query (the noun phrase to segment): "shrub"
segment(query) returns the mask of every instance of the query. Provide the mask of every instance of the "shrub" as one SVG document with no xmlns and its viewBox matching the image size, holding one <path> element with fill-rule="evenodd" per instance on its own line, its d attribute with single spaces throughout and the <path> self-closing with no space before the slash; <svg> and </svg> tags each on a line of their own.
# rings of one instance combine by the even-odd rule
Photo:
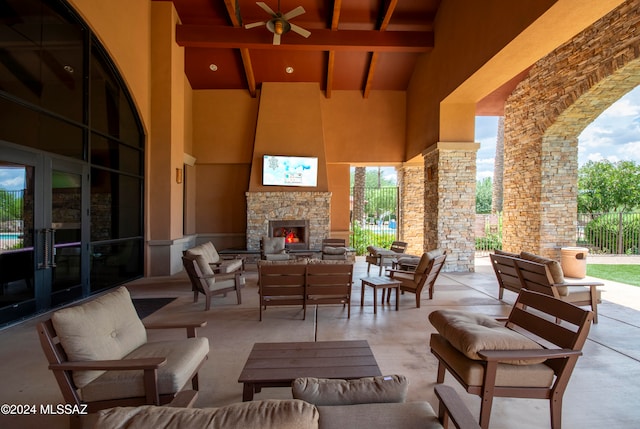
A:
<svg viewBox="0 0 640 429">
<path fill-rule="evenodd" d="M 501 236 L 498 234 L 489 234 L 483 237 L 476 237 L 475 242 L 475 246 L 476 250 L 490 250 L 497 249 L 502 250 L 502 245 Z"/>
<path fill-rule="evenodd" d="M 381 233 L 371 230 L 363 228 L 357 223 L 353 223 L 353 234 L 351 240 L 352 241 L 351 245 L 355 250 L 357 255 L 363 255 L 367 254 L 367 246 L 375 246 L 379 247 L 390 248 L 392 242 L 396 240 L 395 234 L 387 233 Z"/>
</svg>

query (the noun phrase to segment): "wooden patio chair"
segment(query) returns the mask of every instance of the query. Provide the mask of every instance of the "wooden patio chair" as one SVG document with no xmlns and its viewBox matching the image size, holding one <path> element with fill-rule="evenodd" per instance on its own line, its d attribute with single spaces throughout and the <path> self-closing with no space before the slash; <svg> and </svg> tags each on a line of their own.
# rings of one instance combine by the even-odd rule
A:
<svg viewBox="0 0 640 429">
<path fill-rule="evenodd" d="M 262 237 L 260 241 L 261 260 L 267 260 L 276 261 L 289 260 L 290 256 L 286 247 L 285 241 L 285 237 Z"/>
<path fill-rule="evenodd" d="M 392 266 L 398 256 L 405 253 L 408 243 L 401 241 L 393 241 L 389 249 L 373 247 L 372 246 L 368 247 L 369 253 L 365 259 L 368 264 L 367 267 L 367 274 L 369 272 L 371 265 L 375 265 L 379 266 L 379 275 L 382 275 L 384 267 Z"/>
<path fill-rule="evenodd" d="M 84 304 L 55 311 L 50 319 L 37 324 L 37 329 L 41 345 L 60 389 L 65 403 L 93 413 L 99 410 L 120 406 L 159 405 L 171 402 L 179 391 L 184 391 L 188 383 L 193 390 L 198 391 L 198 371 L 208 356 L 209 346 L 208 338 L 197 338 L 196 328 L 205 326 L 207 322 L 172 322 L 145 326 L 138 317 L 127 288 L 121 287 Z M 162 329 L 186 329 L 187 338 L 153 342 L 147 342 L 146 329 Z M 79 428 L 82 422 L 78 413 L 71 416 L 71 427 Z"/>
<path fill-rule="evenodd" d="M 353 278 L 353 264 L 344 263 L 339 263 L 331 264 L 324 263 L 320 264 L 311 264 L 307 265 L 306 278 L 306 289 L 307 305 L 320 304 L 342 304 L 347 306 L 348 318 L 350 318 L 350 310 L 351 294 Z"/>
<path fill-rule="evenodd" d="M 259 320 L 262 321 L 262 312 L 269 306 L 296 305 L 301 305 L 303 309 L 303 320 L 306 319 L 306 291 L 305 282 L 306 264 L 289 264 L 285 262 L 283 263 L 265 264 L 259 263 L 258 267 L 259 275 L 259 279 L 260 313 Z"/>
<path fill-rule="evenodd" d="M 522 287 L 552 296 L 563 301 L 579 306 L 589 306 L 594 314 L 593 323 L 598 323 L 597 304 L 601 302 L 601 291 L 596 288 L 605 284 L 599 282 L 589 281 L 554 283 L 553 278 L 550 272 L 548 265 L 522 259 L 514 258 L 515 263 Z"/>
<path fill-rule="evenodd" d="M 200 293 L 205 296 L 205 311 L 210 310 L 211 301 L 214 296 L 219 295 L 226 296 L 227 293 L 235 291 L 238 305 L 242 303 L 241 290 L 244 280 L 241 270 L 226 274 L 215 274 L 209 263 L 200 256 L 193 256 L 186 254 L 182 257 L 183 264 L 192 285 L 192 289 L 194 294 L 194 303 L 198 302 Z"/>
<path fill-rule="evenodd" d="M 488 429 L 493 397 L 537 398 L 549 400 L 552 429 L 561 429 L 562 398 L 572 373 L 587 337 L 594 313 L 545 294 L 522 289 L 505 324 L 483 315 L 456 310 L 436 310 L 429 315 L 429 319 L 438 332 L 431 335 L 430 345 L 431 351 L 438 360 L 437 383 L 444 383 L 446 370 L 470 393 L 481 396 L 480 425 L 483 429 Z M 555 324 L 554 319 L 562 320 Z"/>
<path fill-rule="evenodd" d="M 516 267 L 514 258 L 507 256 L 494 253 L 490 253 L 489 255 L 499 286 L 498 299 L 503 300 L 504 289 L 517 293 L 519 293 L 522 287 L 522 283 Z"/>
<path fill-rule="evenodd" d="M 347 257 L 346 240 L 338 238 L 327 238 L 322 240 L 321 248 L 322 250 L 322 260 L 342 260 L 346 261 Z"/>
<path fill-rule="evenodd" d="M 429 299 L 433 299 L 435 282 L 446 260 L 446 254 L 440 250 L 423 253 L 415 270 L 409 270 L 389 269 L 388 271 L 391 278 L 402 282 L 399 289 L 404 293 L 406 291 L 416 294 L 416 307 L 420 309 L 420 299 L 422 291 L 426 286 L 429 292 Z M 387 300 L 389 300 L 391 289 L 386 289 L 387 295 Z M 384 295 L 385 290 L 383 290 L 383 301 Z"/>
</svg>

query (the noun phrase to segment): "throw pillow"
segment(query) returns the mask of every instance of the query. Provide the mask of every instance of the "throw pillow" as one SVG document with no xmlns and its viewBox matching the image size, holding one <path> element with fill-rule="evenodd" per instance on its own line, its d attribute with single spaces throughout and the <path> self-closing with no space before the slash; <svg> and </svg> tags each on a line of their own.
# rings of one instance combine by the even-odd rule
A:
<svg viewBox="0 0 640 429">
<path fill-rule="evenodd" d="M 362 404 L 367 403 L 379 403 L 404 402 L 407 394 L 408 382 L 404 376 L 400 375 L 387 375 L 389 376 L 369 377 L 351 380 L 309 378 L 297 378 L 292 385 L 292 394 L 295 399 L 301 399 L 317 406 Z"/>
</svg>

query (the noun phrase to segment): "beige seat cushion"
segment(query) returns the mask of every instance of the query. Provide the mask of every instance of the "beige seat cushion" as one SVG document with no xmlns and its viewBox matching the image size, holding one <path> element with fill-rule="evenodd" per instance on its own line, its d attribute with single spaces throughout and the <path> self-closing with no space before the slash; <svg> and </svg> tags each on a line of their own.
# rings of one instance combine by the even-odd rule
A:
<svg viewBox="0 0 640 429">
<path fill-rule="evenodd" d="M 230 260 L 223 260 L 219 261 L 219 264 L 215 266 L 222 273 L 231 273 L 240 270 L 242 267 L 243 263 L 242 259 L 232 259 Z"/>
<path fill-rule="evenodd" d="M 323 253 L 331 255 L 343 255 L 346 253 L 346 249 L 347 248 L 343 247 L 324 246 L 322 250 Z"/>
<path fill-rule="evenodd" d="M 404 402 L 407 394 L 408 384 L 406 377 L 399 375 L 386 375 L 388 376 L 369 377 L 351 380 L 309 378 L 297 378 L 292 385 L 292 394 L 295 399 L 300 399 L 315 405 L 343 405 L 371 403 Z"/>
<path fill-rule="evenodd" d="M 318 427 L 319 414 L 315 406 L 298 400 L 265 400 L 239 403 L 219 408 L 182 408 L 147 406 L 114 408 L 100 411 L 94 429 L 118 429 L 133 428 L 178 429 L 192 428 L 221 429 L 237 428 L 248 429 L 314 429 Z"/>
<path fill-rule="evenodd" d="M 409 402 L 407 403 L 367 404 L 362 404 L 343 406 L 318 406 L 320 414 L 319 428 L 324 429 L 349 428 L 364 428 L 375 429 L 379 428 L 392 429 L 442 429 L 442 425 L 438 422 L 437 416 L 430 404 L 426 402 Z"/>
<path fill-rule="evenodd" d="M 496 386 L 527 387 L 539 387 L 548 388 L 554 382 L 554 373 L 552 369 L 542 363 L 528 365 L 524 366 L 499 363 L 496 375 Z M 437 334 L 432 334 L 430 343 L 430 347 L 451 367 L 453 372 L 459 375 L 465 383 L 471 386 L 480 386 L 483 384 L 484 366 L 476 360 L 470 359 L 454 347 L 441 335 Z"/>
<path fill-rule="evenodd" d="M 151 342 L 144 344 L 125 357 L 125 359 L 156 357 L 166 357 L 167 363 L 158 369 L 158 388 L 160 394 L 169 394 L 177 392 L 183 389 L 191 379 L 209 352 L 209 343 L 207 338 L 199 337 L 178 340 Z M 143 371 L 108 371 L 80 390 L 84 401 L 93 401 L 127 397 L 144 396 Z"/>
<path fill-rule="evenodd" d="M 115 290 L 86 303 L 56 311 L 52 316 L 52 322 L 60 341 L 70 361 L 84 361 L 121 359 L 147 342 L 146 331 L 134 308 L 129 292 L 124 286 Z M 73 379 L 77 387 L 81 388 L 101 375 L 104 371 L 73 371 Z"/>
<path fill-rule="evenodd" d="M 481 359 L 477 352 L 484 350 L 523 350 L 544 349 L 541 345 L 521 334 L 506 327 L 501 323 L 492 318 L 485 315 L 458 310 L 437 310 L 429 314 L 429 320 L 436 329 L 450 344 L 469 358 L 476 360 Z M 544 362 L 545 359 L 517 361 L 511 360 L 503 362 L 515 365 L 527 365 Z"/>
</svg>

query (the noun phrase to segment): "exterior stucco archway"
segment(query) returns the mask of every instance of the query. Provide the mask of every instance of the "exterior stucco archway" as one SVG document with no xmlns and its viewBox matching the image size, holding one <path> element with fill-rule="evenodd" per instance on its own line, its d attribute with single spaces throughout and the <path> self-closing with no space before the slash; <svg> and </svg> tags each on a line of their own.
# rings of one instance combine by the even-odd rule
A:
<svg viewBox="0 0 640 429">
<path fill-rule="evenodd" d="M 576 234 L 578 134 L 603 111 L 623 95 L 640 84 L 640 0 L 629 0 L 591 26 L 567 43 L 536 63 L 531 69 L 527 78 L 518 85 L 505 104 L 504 147 L 504 199 L 503 246 L 505 250 L 514 251 L 526 250 L 557 258 L 561 247 L 575 245 Z"/>
</svg>

